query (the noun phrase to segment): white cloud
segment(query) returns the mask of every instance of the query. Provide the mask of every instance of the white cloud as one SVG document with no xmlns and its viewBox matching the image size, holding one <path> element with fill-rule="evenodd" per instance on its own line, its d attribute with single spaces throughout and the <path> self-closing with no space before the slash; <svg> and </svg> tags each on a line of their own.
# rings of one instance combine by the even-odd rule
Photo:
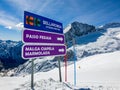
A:
<svg viewBox="0 0 120 90">
<path fill-rule="evenodd" d="M 23 11 L 31 11 L 35 12 L 40 13 L 46 9 L 46 8 L 49 9 L 50 8 L 49 5 L 50 3 L 55 4 L 51 2 L 55 1 L 53 0 L 33 0 L 35 1 L 31 0 L 8 0 L 8 2 L 12 7 L 16 8 L 18 12 L 22 12 L 23 14 Z"/>
<path fill-rule="evenodd" d="M 18 21 L 18 19 L 10 15 L 4 11 L 0 11 L 0 25 L 5 26 L 5 27 L 8 26 L 14 26 Z"/>
<path fill-rule="evenodd" d="M 0 25 L 3 26 L 8 29 L 13 30 L 22 30 L 23 26 L 23 23 L 19 21 L 19 19 L 10 15 L 4 11 L 0 11 Z"/>
<path fill-rule="evenodd" d="M 32 9 L 33 5 L 33 2 L 36 2 L 32 0 L 27 1 L 29 0 L 8 0 L 8 3 L 19 11 L 21 12 L 22 10 L 22 13 L 24 9 L 25 10 Z"/>
<path fill-rule="evenodd" d="M 29 0 L 8 0 L 7 3 L 12 6 L 12 7 L 16 9 L 16 13 L 23 19 L 23 13 L 24 15 L 23 11 L 26 11 L 24 10 L 28 11 L 32 12 L 31 11 L 39 13 L 45 11 L 43 10 L 48 9 L 49 4 L 54 1 L 52 0 L 34 0 L 36 1 L 31 0 L 27 1 Z M 23 28 L 23 24 L 20 20 L 19 18 L 13 17 L 16 15 L 11 15 L 4 11 L 1 11 L 0 9 L 0 25 L 1 25 L 8 29 L 13 30 L 22 30 Z"/>
<path fill-rule="evenodd" d="M 7 15 L 8 16 L 2 16 L 1 12 L 0 14 L 0 25 L 5 26 L 14 26 L 16 23 L 16 19 L 13 20 L 9 17 L 12 17 Z"/>
<path fill-rule="evenodd" d="M 39 12 L 45 11 L 44 10 L 45 8 L 49 6 L 49 4 L 54 0 L 49 0 L 45 2 L 44 2 L 38 11 Z"/>
<path fill-rule="evenodd" d="M 4 28 L 11 29 L 13 28 L 11 26 L 7 26 Z"/>
<path fill-rule="evenodd" d="M 23 23 L 21 22 L 13 26 L 8 26 L 4 27 L 11 30 L 12 29 L 18 30 L 22 30 L 23 28 Z"/>
<path fill-rule="evenodd" d="M 15 26 L 18 30 L 22 30 L 24 27 L 23 28 L 23 23 L 21 22 L 15 25 Z"/>
<path fill-rule="evenodd" d="M 7 3 L 12 6 L 12 7 L 16 9 L 16 13 L 22 18 L 23 18 L 23 13 L 24 15 L 23 11 L 30 11 L 31 13 L 31 10 L 34 14 L 34 12 L 39 13 L 43 12 L 45 10 L 51 9 L 49 8 L 49 4 L 50 4 L 55 0 L 34 0 L 36 1 L 31 0 L 27 1 L 29 0 L 8 0 Z M 8 13 L 4 11 L 0 11 L 0 25 L 1 25 L 8 29 L 13 30 L 13 29 L 18 30 L 22 30 L 23 28 L 23 24 L 20 20 L 19 22 L 20 19 L 13 17 L 15 15 L 12 16 L 8 14 Z"/>
</svg>

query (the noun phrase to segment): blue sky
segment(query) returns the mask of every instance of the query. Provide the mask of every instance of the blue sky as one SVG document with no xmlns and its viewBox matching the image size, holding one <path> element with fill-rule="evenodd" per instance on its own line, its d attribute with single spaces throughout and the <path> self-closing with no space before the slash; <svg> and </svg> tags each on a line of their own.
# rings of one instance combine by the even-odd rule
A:
<svg viewBox="0 0 120 90">
<path fill-rule="evenodd" d="M 70 23 L 74 21 L 77 21 L 85 23 L 94 25 L 96 26 L 103 25 L 110 22 L 120 22 L 120 0 L 0 0 L 0 39 L 5 40 L 13 40 L 18 41 L 22 39 L 22 35 L 23 19 L 24 11 L 28 11 L 36 14 L 50 18 L 63 23 L 64 28 L 65 27 Z"/>
</svg>

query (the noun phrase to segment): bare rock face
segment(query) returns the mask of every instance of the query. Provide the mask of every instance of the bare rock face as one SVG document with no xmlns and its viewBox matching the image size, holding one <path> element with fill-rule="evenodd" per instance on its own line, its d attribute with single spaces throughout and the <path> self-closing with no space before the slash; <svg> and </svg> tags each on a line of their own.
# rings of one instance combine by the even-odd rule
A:
<svg viewBox="0 0 120 90">
<path fill-rule="evenodd" d="M 94 32 L 96 31 L 95 27 L 92 25 L 85 24 L 77 22 L 73 22 L 70 26 L 69 24 L 69 30 L 67 30 L 67 32 L 65 34 L 65 39 L 67 44 L 69 44 L 69 46 L 72 46 L 68 43 L 70 42 L 71 42 L 73 38 L 75 38 L 85 35 L 89 33 Z"/>
</svg>

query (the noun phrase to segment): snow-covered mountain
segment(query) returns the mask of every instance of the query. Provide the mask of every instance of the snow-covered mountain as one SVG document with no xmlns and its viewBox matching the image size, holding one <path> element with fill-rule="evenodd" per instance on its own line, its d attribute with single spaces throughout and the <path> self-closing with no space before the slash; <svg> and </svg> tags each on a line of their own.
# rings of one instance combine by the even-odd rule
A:
<svg viewBox="0 0 120 90">
<path fill-rule="evenodd" d="M 77 54 L 77 58 L 80 58 L 96 54 L 111 52 L 118 50 L 120 50 L 120 36 L 119 38 L 120 30 L 120 23 L 111 23 L 107 24 L 99 28 L 97 28 L 94 30 L 92 30 L 92 32 L 87 33 L 81 36 L 76 36 L 78 35 L 73 36 L 75 40 L 76 44 L 75 46 Z M 73 60 L 74 59 L 70 57 L 73 56 L 73 46 L 71 46 L 72 44 L 72 40 L 68 40 L 68 48 L 70 44 L 71 47 L 69 48 L 68 49 L 69 60 Z M 64 29 L 66 30 L 64 31 L 67 31 L 67 33 L 71 32 L 70 29 L 71 31 L 70 27 L 69 30 Z M 92 26 L 87 26 L 90 27 Z M 65 36 L 68 37 L 69 37 L 69 36 Z M 79 24 L 81 24 L 80 22 Z M 64 34 L 66 35 L 66 33 Z"/>
<path fill-rule="evenodd" d="M 64 82 L 61 83 L 59 82 L 58 69 L 58 61 L 57 63 L 58 57 L 46 57 L 35 59 L 34 62 L 35 79 L 34 81 L 35 86 L 35 90 L 83 90 L 82 88 L 86 88 L 85 90 L 88 90 L 92 89 L 93 90 L 120 90 L 120 77 L 119 79 L 120 73 L 119 74 L 120 66 L 120 62 L 119 58 L 120 54 L 120 23 L 111 23 L 101 26 L 98 28 L 96 28 L 92 25 L 85 24 L 77 22 L 73 22 L 73 23 L 68 25 L 64 30 L 66 41 L 68 45 L 67 51 L 68 59 L 68 65 L 69 63 L 68 70 L 68 83 Z M 27 62 L 14 69 L 9 71 L 7 74 L 10 75 L 15 75 L 18 77 L 0 77 L 0 86 L 2 90 L 30 90 L 30 75 L 26 75 L 30 73 L 31 73 L 31 62 L 29 59 Z M 9 57 L 11 61 L 11 56 L 13 61 L 14 62 L 18 62 L 16 63 L 23 61 L 21 58 L 21 48 L 22 44 L 21 42 L 5 41 L 0 40 L 0 67 L 3 67 L 4 65 L 3 61 L 1 61 L 1 57 L 3 56 L 2 60 L 10 60 L 8 59 Z M 76 72 L 77 70 L 76 76 L 77 80 L 76 87 L 73 86 L 74 80 L 74 68 L 73 70 L 74 65 L 72 64 L 74 59 L 74 53 L 73 48 L 72 41 L 73 37 L 75 41 L 76 59 L 77 57 L 76 68 Z M 62 80 L 64 81 L 64 64 L 65 63 L 61 62 L 62 66 L 61 70 L 62 74 Z M 63 61 L 63 57 L 61 57 L 61 61 Z"/>
<path fill-rule="evenodd" d="M 20 64 L 24 63 L 25 62 L 21 57 L 21 50 L 22 42 L 18 42 L 9 40 L 0 40 L 0 59 L 1 69 L 5 68 L 6 69 L 14 67 L 19 65 Z"/>
<path fill-rule="evenodd" d="M 71 47 L 72 46 L 72 42 L 73 38 L 77 38 L 85 35 L 96 31 L 95 27 L 92 25 L 85 24 L 77 22 L 73 22 L 73 23 L 68 25 L 64 30 L 65 37 L 65 41 L 67 45 L 67 47 Z M 76 44 L 79 42 L 81 41 L 77 41 Z"/>
<path fill-rule="evenodd" d="M 109 23 L 104 25 L 99 28 L 103 29 L 112 28 L 120 27 L 120 23 L 116 22 L 112 22 L 114 23 Z"/>
<path fill-rule="evenodd" d="M 69 64 L 74 63 L 72 62 L 74 59 L 74 53 L 72 43 L 72 39 L 74 38 L 76 42 L 75 48 L 77 56 L 76 54 L 76 56 L 77 60 L 81 60 L 82 58 L 97 54 L 107 53 L 116 51 L 120 50 L 120 27 L 118 23 L 107 24 L 101 27 L 95 29 L 95 27 L 91 25 L 84 24 L 76 22 L 74 22 L 68 26 L 64 31 L 65 32 L 65 36 L 68 46 L 67 52 Z M 46 57 L 38 59 L 35 60 L 35 72 L 43 72 L 51 70 L 56 67 L 58 67 L 58 61 L 57 63 L 58 57 Z M 24 64 L 15 69 L 14 68 L 15 75 L 31 73 L 31 65 L 30 61 L 29 61 Z M 82 32 L 84 33 L 80 35 L 76 34 L 75 30 L 80 33 Z M 61 62 L 62 66 L 64 66 L 64 64 L 65 63 Z M 63 57 L 61 57 L 61 61 L 63 61 Z M 85 30 L 86 32 L 83 31 Z M 75 27 L 76 25 L 76 28 Z M 108 28 L 105 28 L 106 27 Z"/>
</svg>

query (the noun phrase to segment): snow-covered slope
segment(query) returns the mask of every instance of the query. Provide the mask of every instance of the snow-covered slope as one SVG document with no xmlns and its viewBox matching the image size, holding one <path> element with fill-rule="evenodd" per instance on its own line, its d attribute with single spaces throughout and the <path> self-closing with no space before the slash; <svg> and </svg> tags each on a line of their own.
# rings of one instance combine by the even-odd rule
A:
<svg viewBox="0 0 120 90">
<path fill-rule="evenodd" d="M 34 69 L 35 74 L 37 72 L 44 72 L 54 69 L 56 67 L 58 67 L 57 62 L 52 60 L 57 59 L 54 57 L 44 57 L 46 58 L 35 59 L 34 61 L 34 65 L 35 71 Z M 31 72 L 31 60 L 30 60 L 25 63 L 26 64 L 21 65 L 17 68 L 13 69 L 13 71 L 8 72 L 8 75 L 11 75 L 12 74 L 16 76 L 17 75 L 24 75 L 32 73 Z"/>
<path fill-rule="evenodd" d="M 81 43 L 77 45 L 76 46 L 77 58 L 80 58 L 96 54 L 104 53 L 113 52 L 119 50 L 120 50 L 120 36 L 119 38 L 120 32 L 120 27 L 118 28 L 108 28 L 105 32 L 105 30 L 98 31 L 93 33 L 89 35 L 78 38 L 77 39 L 76 41 L 80 41 Z M 93 39 L 95 39 L 95 36 L 96 38 L 97 36 L 96 41 L 90 42 L 89 41 Z M 101 35 L 98 37 L 97 37 L 100 33 Z M 72 46 L 71 48 L 68 49 L 72 50 Z M 87 40 L 84 38 L 88 38 Z"/>
<path fill-rule="evenodd" d="M 81 61 L 77 61 L 76 65 L 77 77 L 76 76 L 77 81 L 75 89 L 80 90 L 80 88 L 90 88 L 93 90 L 120 90 L 120 77 L 119 79 L 120 74 L 119 69 L 120 71 L 120 61 L 119 59 L 120 55 L 120 51 L 116 51 L 116 52 L 109 53 L 96 55 L 90 56 L 80 60 Z M 68 68 L 68 83 L 61 83 L 61 84 L 57 81 L 59 81 L 59 76 L 58 68 L 56 68 L 50 71 L 46 72 L 39 72 L 35 74 L 35 90 L 73 90 L 74 86 L 73 87 L 74 77 L 74 65 L 69 65 Z M 28 75 L 24 77 L 21 76 L 17 77 L 0 77 L 0 89 L 3 90 L 30 90 L 30 75 Z M 62 72 L 62 78 L 64 82 L 64 67 L 61 68 Z"/>
<path fill-rule="evenodd" d="M 120 27 L 118 23 L 111 23 L 113 24 L 108 24 L 96 29 L 91 32 L 87 33 L 85 33 L 81 36 L 79 36 L 74 33 L 72 37 L 73 38 L 74 36 L 76 43 L 75 47 L 77 56 L 76 54 L 77 61 L 76 65 L 77 65 L 76 69 L 77 73 L 77 85 L 75 88 L 78 90 L 80 90 L 80 88 L 90 88 L 93 90 L 120 90 L 120 77 L 119 79 L 120 74 L 119 69 L 120 71 L 120 59 L 119 61 L 120 53 Z M 68 67 L 68 83 L 60 83 L 59 80 L 58 64 L 57 59 L 58 61 L 58 57 L 46 57 L 37 59 L 34 61 L 35 65 L 34 67 L 35 75 L 35 90 L 71 90 L 75 87 L 73 86 L 74 80 L 74 67 L 72 63 L 73 63 L 74 57 L 74 53 L 72 44 L 72 40 L 68 40 L 67 43 L 69 48 L 67 49 L 68 61 L 69 66 Z M 31 62 L 27 61 L 25 64 L 21 65 L 17 68 L 12 70 L 8 74 L 12 75 L 11 72 L 15 75 L 19 75 L 20 76 L 12 77 L 0 77 L 0 89 L 5 90 L 30 90 L 30 80 L 31 66 Z M 65 31 L 66 33 L 70 33 L 74 32 L 75 28 L 71 31 L 72 24 Z M 63 81 L 64 81 L 64 62 L 62 62 L 61 63 L 63 67 L 61 68 Z M 83 24 L 84 28 L 87 27 L 93 27 L 88 25 Z M 76 25 L 74 26 L 80 26 L 75 23 Z M 61 61 L 64 59 L 62 57 Z M 80 29 L 79 29 L 81 32 L 81 27 Z"/>
<path fill-rule="evenodd" d="M 120 27 L 118 23 L 117 22 L 117 26 L 115 22 L 114 25 L 112 22 L 112 26 L 109 24 L 103 26 L 94 30 L 94 27 L 86 24 L 82 24 L 76 23 L 78 24 L 73 25 L 74 23 L 71 24 L 74 26 L 79 26 L 78 30 L 82 31 L 81 30 L 81 27 L 88 28 L 89 31 L 89 28 L 93 28 L 93 32 L 90 32 L 86 34 L 85 33 L 81 36 L 77 36 L 77 35 L 73 33 L 73 37 L 70 38 L 73 38 L 74 36 L 76 43 L 75 47 L 77 56 L 77 60 L 79 60 L 85 57 L 98 54 L 107 53 L 111 52 L 118 51 L 120 50 Z M 58 61 L 57 63 L 58 57 L 46 57 L 39 59 L 35 60 L 35 72 L 39 72 L 41 71 L 43 72 L 51 70 L 56 67 L 58 67 Z M 15 72 L 15 75 L 26 74 L 32 73 L 31 72 L 31 65 L 30 61 L 29 61 L 15 69 L 13 72 Z M 71 40 L 67 42 L 67 43 L 69 47 L 67 50 L 67 52 L 69 64 L 72 63 L 74 62 L 72 62 L 74 59 L 74 53 L 72 45 L 72 41 Z M 66 31 L 65 29 L 66 35 L 73 32 L 77 29 L 71 29 L 72 26 L 70 24 Z M 62 66 L 64 66 L 63 62 L 62 64 L 61 62 Z M 60 61 L 63 61 L 63 57 L 62 60 Z M 102 28 L 105 27 L 107 28 Z M 66 38 L 67 40 L 67 37 Z"/>
</svg>

